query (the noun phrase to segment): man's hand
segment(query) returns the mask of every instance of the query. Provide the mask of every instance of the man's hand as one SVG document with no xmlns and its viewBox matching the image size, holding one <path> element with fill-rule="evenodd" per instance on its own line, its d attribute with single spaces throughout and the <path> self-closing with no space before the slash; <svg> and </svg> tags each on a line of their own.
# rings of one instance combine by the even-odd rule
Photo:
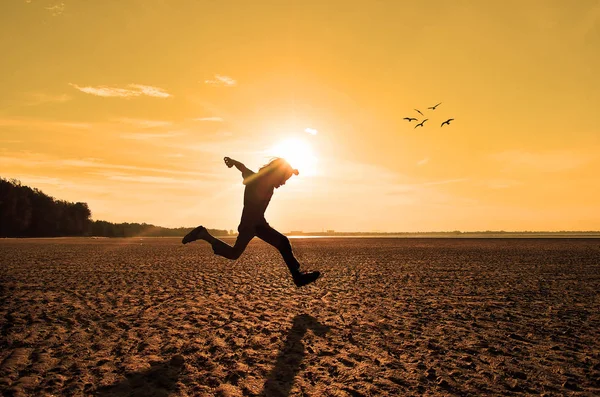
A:
<svg viewBox="0 0 600 397">
<path fill-rule="evenodd" d="M 228 168 L 232 168 L 235 165 L 236 161 L 228 157 L 225 157 L 224 160 L 225 163 Z"/>
<path fill-rule="evenodd" d="M 224 161 L 227 167 L 231 168 L 235 166 L 242 174 L 242 178 L 243 177 L 245 181 L 250 175 L 254 174 L 254 172 L 250 170 L 242 163 L 236 160 L 232 159 L 228 157 L 224 157 Z"/>
</svg>

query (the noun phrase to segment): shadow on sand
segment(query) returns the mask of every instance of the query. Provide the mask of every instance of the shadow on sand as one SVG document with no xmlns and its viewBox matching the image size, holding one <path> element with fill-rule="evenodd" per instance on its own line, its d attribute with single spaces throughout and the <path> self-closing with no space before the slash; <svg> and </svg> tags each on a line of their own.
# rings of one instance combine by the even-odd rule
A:
<svg viewBox="0 0 600 397">
<path fill-rule="evenodd" d="M 310 328 L 316 336 L 324 336 L 331 328 L 320 323 L 312 316 L 305 314 L 294 316 L 293 324 L 287 336 L 284 346 L 278 356 L 277 360 L 264 385 L 262 396 L 269 397 L 288 397 L 293 386 L 295 377 L 299 371 L 301 363 L 305 355 L 305 351 L 302 339 Z M 127 375 L 127 379 L 115 384 L 99 388 L 93 395 L 100 397 L 114 396 L 118 397 L 133 396 L 155 397 L 172 395 L 176 390 L 176 385 L 183 368 L 184 358 L 176 355 L 173 359 L 152 365 L 148 370 Z"/>
<path fill-rule="evenodd" d="M 323 336 L 328 332 L 330 328 L 320 323 L 312 316 L 305 314 L 301 314 L 294 318 L 293 325 L 288 334 L 285 344 L 278 357 L 275 365 L 264 385 L 263 395 L 267 397 L 285 397 L 289 396 L 295 377 L 299 370 L 301 362 L 305 354 L 305 351 L 302 339 L 309 328 L 318 336 Z"/>
<path fill-rule="evenodd" d="M 145 371 L 135 373 L 128 375 L 126 380 L 112 385 L 99 388 L 94 395 L 98 397 L 106 397 L 113 396 L 117 397 L 134 396 L 146 396 L 150 397 L 167 396 L 172 395 L 174 391 L 180 374 L 183 369 L 183 360 L 172 359 L 171 360 L 153 365 Z"/>
</svg>

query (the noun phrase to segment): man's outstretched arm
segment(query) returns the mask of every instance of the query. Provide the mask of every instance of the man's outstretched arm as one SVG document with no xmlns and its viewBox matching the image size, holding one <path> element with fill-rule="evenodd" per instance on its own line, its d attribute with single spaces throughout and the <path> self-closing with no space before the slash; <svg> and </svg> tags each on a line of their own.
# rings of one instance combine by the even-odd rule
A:
<svg viewBox="0 0 600 397">
<path fill-rule="evenodd" d="M 242 177 L 243 177 L 245 181 L 246 179 L 255 173 L 249 169 L 242 163 L 236 160 L 232 159 L 228 157 L 225 157 L 224 160 L 227 167 L 231 168 L 234 166 L 242 173 Z"/>
</svg>

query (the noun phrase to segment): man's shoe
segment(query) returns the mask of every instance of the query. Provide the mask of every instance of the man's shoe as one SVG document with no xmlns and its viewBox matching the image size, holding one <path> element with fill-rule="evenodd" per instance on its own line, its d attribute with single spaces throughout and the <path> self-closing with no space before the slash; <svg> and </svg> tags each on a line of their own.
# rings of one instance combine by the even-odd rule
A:
<svg viewBox="0 0 600 397">
<path fill-rule="evenodd" d="M 297 287 L 301 287 L 311 283 L 317 280 L 320 276 L 320 272 L 316 271 L 312 272 L 306 273 L 300 273 L 296 276 L 294 278 L 294 282 Z"/>
<path fill-rule="evenodd" d="M 208 233 L 205 227 L 201 226 L 198 226 L 187 234 L 182 240 L 182 243 L 185 244 L 195 241 L 202 237 L 204 234 Z"/>
</svg>

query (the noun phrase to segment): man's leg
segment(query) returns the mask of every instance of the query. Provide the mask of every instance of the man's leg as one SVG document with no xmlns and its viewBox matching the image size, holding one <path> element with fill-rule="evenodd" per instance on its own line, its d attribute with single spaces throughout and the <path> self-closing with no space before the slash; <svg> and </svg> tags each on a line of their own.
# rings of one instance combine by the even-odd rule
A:
<svg viewBox="0 0 600 397">
<path fill-rule="evenodd" d="M 198 226 L 181 240 L 183 244 L 198 240 L 204 240 L 210 243 L 215 254 L 216 254 L 232 260 L 239 258 L 254 235 L 253 231 L 250 229 L 242 229 L 239 233 L 235 243 L 233 247 L 221 240 L 216 238 L 210 234 L 206 228 L 202 226 Z"/>
<path fill-rule="evenodd" d="M 213 235 L 208 234 L 208 238 L 204 238 L 212 245 L 213 252 L 216 254 L 232 260 L 238 259 L 244 251 L 247 246 L 254 236 L 254 234 L 247 231 L 243 231 L 239 233 L 237 238 L 233 247 L 229 245 L 223 241 L 212 236 Z"/>
<path fill-rule="evenodd" d="M 295 285 L 299 287 L 312 283 L 320 276 L 320 272 L 316 271 L 307 273 L 300 272 L 300 265 L 293 254 L 290 242 L 288 238 L 271 227 L 268 224 L 256 226 L 256 236 L 279 250 L 293 278 Z"/>
<path fill-rule="evenodd" d="M 278 249 L 291 273 L 295 278 L 300 272 L 300 265 L 294 255 L 288 238 L 268 225 L 260 225 L 256 227 L 256 236 Z"/>
</svg>

